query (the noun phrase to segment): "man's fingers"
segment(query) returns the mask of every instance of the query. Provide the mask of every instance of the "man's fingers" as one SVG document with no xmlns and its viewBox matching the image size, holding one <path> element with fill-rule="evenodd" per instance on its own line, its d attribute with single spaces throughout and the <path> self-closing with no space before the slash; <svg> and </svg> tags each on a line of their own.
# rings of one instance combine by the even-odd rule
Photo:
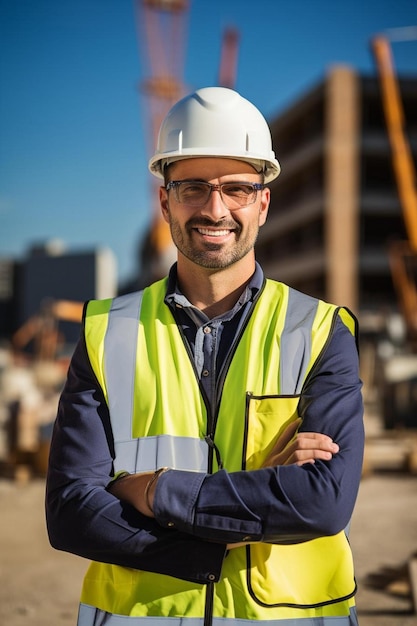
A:
<svg viewBox="0 0 417 626">
<path fill-rule="evenodd" d="M 290 423 L 281 434 L 264 462 L 263 467 L 294 464 L 302 465 L 306 463 L 313 463 L 317 460 L 323 460 L 327 461 L 332 459 L 333 455 L 339 451 L 339 446 L 328 436 L 320 433 L 312 432 L 297 432 L 302 421 L 299 417 L 298 419 Z"/>
<path fill-rule="evenodd" d="M 307 463 L 313 463 L 317 460 L 330 461 L 339 450 L 339 447 L 330 437 L 316 433 L 298 433 L 296 437 L 282 450 L 274 449 L 269 456 L 264 465 L 265 466 L 270 466 L 296 464 L 301 465 Z"/>
<path fill-rule="evenodd" d="M 299 418 L 289 424 L 281 434 L 266 458 L 263 464 L 263 467 L 286 464 L 285 463 L 288 457 L 288 447 L 295 436 L 298 428 L 302 420 Z"/>
<path fill-rule="evenodd" d="M 329 461 L 333 458 L 333 454 L 330 452 L 322 450 L 314 450 L 309 449 L 305 450 L 295 450 L 294 452 L 290 453 L 284 458 L 282 453 L 270 459 L 268 465 L 270 466 L 285 465 L 289 465 L 293 464 L 302 465 L 306 463 L 313 463 L 317 460 Z"/>
<path fill-rule="evenodd" d="M 318 433 L 310 432 L 303 432 L 298 434 L 292 445 L 296 449 L 300 449 L 327 450 L 333 454 L 339 452 L 339 447 L 329 436 Z"/>
<path fill-rule="evenodd" d="M 296 433 L 298 428 L 302 421 L 301 418 L 299 418 L 289 424 L 280 436 L 275 445 L 271 453 L 278 453 L 285 449 L 291 440 L 292 440 Z"/>
</svg>

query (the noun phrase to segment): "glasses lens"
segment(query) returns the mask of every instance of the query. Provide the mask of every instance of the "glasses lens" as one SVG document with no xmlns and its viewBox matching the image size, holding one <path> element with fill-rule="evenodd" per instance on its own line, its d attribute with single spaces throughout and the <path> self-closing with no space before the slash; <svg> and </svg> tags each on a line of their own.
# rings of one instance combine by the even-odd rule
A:
<svg viewBox="0 0 417 626">
<path fill-rule="evenodd" d="M 177 191 L 177 198 L 179 202 L 191 206 L 195 206 L 195 207 L 204 205 L 208 200 L 211 189 L 209 183 L 199 182 L 194 182 L 182 182 L 176 187 Z"/>
<path fill-rule="evenodd" d="M 220 190 L 223 203 L 231 210 L 239 209 L 254 203 L 256 199 L 257 191 L 261 186 L 245 182 L 237 182 L 224 183 L 217 185 L 212 185 L 208 182 L 196 181 L 173 181 L 166 186 L 169 189 L 175 188 L 176 198 L 179 203 L 192 207 L 199 207 L 203 206 L 208 202 L 212 189 Z"/>
<path fill-rule="evenodd" d="M 222 186 L 222 192 L 225 204 L 231 208 L 235 206 L 244 207 L 254 202 L 256 197 L 256 189 L 249 183 L 238 183 L 234 182 L 232 183 L 224 183 Z"/>
</svg>

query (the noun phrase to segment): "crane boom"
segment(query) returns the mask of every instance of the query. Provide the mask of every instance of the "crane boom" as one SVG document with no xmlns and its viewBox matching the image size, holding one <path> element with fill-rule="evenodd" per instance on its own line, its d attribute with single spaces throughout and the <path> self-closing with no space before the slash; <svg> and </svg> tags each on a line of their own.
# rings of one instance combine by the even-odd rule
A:
<svg viewBox="0 0 417 626">
<path fill-rule="evenodd" d="M 412 154 L 405 130 L 405 119 L 399 85 L 396 73 L 389 39 L 379 34 L 371 42 L 371 46 L 375 60 L 380 80 L 383 108 L 392 155 L 393 168 L 407 235 L 407 241 L 398 241 L 392 242 L 389 248 L 389 258 L 392 277 L 407 328 L 409 338 L 414 345 L 417 335 L 417 275 L 416 271 L 417 263 L 417 196 L 415 168 Z"/>
<path fill-rule="evenodd" d="M 229 26 L 224 32 L 223 37 L 219 73 L 219 85 L 225 87 L 233 89 L 235 86 L 237 70 L 238 47 L 239 39 L 239 33 L 237 29 Z"/>
<path fill-rule="evenodd" d="M 417 252 L 417 195 L 414 164 L 410 146 L 405 133 L 404 113 L 402 103 L 398 81 L 396 75 L 390 44 L 387 38 L 378 35 L 372 42 L 372 47 L 379 73 L 385 118 L 392 152 L 393 166 L 399 195 L 409 242 L 413 251 Z"/>
<path fill-rule="evenodd" d="M 185 95 L 186 88 L 183 79 L 186 24 L 189 11 L 190 0 L 134 0 L 138 42 L 141 44 L 141 57 L 144 61 L 146 77 L 140 85 L 146 101 L 146 120 L 145 127 L 147 132 L 148 154 L 152 154 L 157 141 L 160 125 L 171 106 Z M 160 182 L 152 176 L 151 183 L 153 208 L 150 228 L 144 243 L 143 258 L 147 266 L 144 281 L 149 282 L 164 276 L 175 259 L 175 250 L 168 225 L 161 215 L 158 198 Z M 221 85 L 233 88 L 235 83 L 239 34 L 236 28 L 228 27 L 224 34 L 219 76 L 219 81 Z"/>
</svg>

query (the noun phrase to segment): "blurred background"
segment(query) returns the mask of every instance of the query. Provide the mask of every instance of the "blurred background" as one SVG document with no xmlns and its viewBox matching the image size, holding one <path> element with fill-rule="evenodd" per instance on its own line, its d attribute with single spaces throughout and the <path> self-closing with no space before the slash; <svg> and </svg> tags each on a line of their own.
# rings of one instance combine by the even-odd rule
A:
<svg viewBox="0 0 417 626">
<path fill-rule="evenodd" d="M 41 499 L 29 489 L 42 489 L 56 404 L 80 327 L 83 302 L 139 289 L 166 274 L 176 255 L 157 206 L 157 185 L 147 169 L 161 119 L 176 99 L 197 88 L 217 84 L 235 89 L 259 108 L 270 123 L 275 151 L 282 166 L 282 175 L 271 184 L 272 201 L 268 223 L 260 232 L 256 254 L 267 275 L 308 293 L 351 308 L 360 321 L 361 372 L 364 385 L 366 440 L 363 498 L 359 500 L 357 543 L 364 591 L 372 588 L 376 596 L 363 596 L 369 612 L 360 624 L 409 624 L 416 623 L 416 583 L 417 520 L 412 513 L 417 507 L 417 202 L 416 179 L 417 145 L 417 3 L 413 0 L 307 0 L 247 2 L 229 0 L 0 0 L 0 503 L 15 497 L 19 520 L 28 502 L 40 504 L 39 532 L 44 534 Z M 8 568 L 0 569 L 0 575 L 9 581 L 7 618 L 10 626 L 27 617 L 27 607 L 14 604 Z M 391 539 L 381 555 L 370 540 L 379 514 L 390 526 L 380 526 L 381 540 L 390 529 L 402 546 Z M 22 542 L 15 535 L 6 542 L 16 551 Z M 54 623 L 68 623 L 70 613 L 63 611 Z M 32 625 L 43 615 L 32 613 Z M 368 522 L 369 535 L 359 532 Z M 49 551 L 43 535 L 39 545 Z M 8 517 L 8 529 L 18 522 Z"/>
</svg>

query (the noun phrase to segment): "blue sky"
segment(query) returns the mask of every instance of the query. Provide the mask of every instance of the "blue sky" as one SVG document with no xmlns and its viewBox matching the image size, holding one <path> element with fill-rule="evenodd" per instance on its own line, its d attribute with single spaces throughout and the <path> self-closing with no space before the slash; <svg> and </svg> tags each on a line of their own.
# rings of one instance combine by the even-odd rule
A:
<svg viewBox="0 0 417 626">
<path fill-rule="evenodd" d="M 23 258 L 32 244 L 56 238 L 63 240 L 70 250 L 104 246 L 112 249 L 117 258 L 119 280 L 124 281 L 135 273 L 137 249 L 152 213 L 151 180 L 147 170 L 148 113 L 137 87 L 150 72 L 138 41 L 133 0 L 0 0 L 0 257 Z M 323 78 L 332 64 L 348 64 L 364 73 L 375 73 L 368 40 L 375 34 L 390 29 L 417 25 L 417 0 L 260 0 L 253 2 L 238 0 L 192 0 L 185 20 L 183 77 L 190 90 L 217 83 L 222 36 L 226 27 L 233 25 L 240 33 L 236 89 L 253 103 L 271 120 Z M 416 40 L 392 44 L 398 72 L 417 75 L 417 44 Z"/>
</svg>

